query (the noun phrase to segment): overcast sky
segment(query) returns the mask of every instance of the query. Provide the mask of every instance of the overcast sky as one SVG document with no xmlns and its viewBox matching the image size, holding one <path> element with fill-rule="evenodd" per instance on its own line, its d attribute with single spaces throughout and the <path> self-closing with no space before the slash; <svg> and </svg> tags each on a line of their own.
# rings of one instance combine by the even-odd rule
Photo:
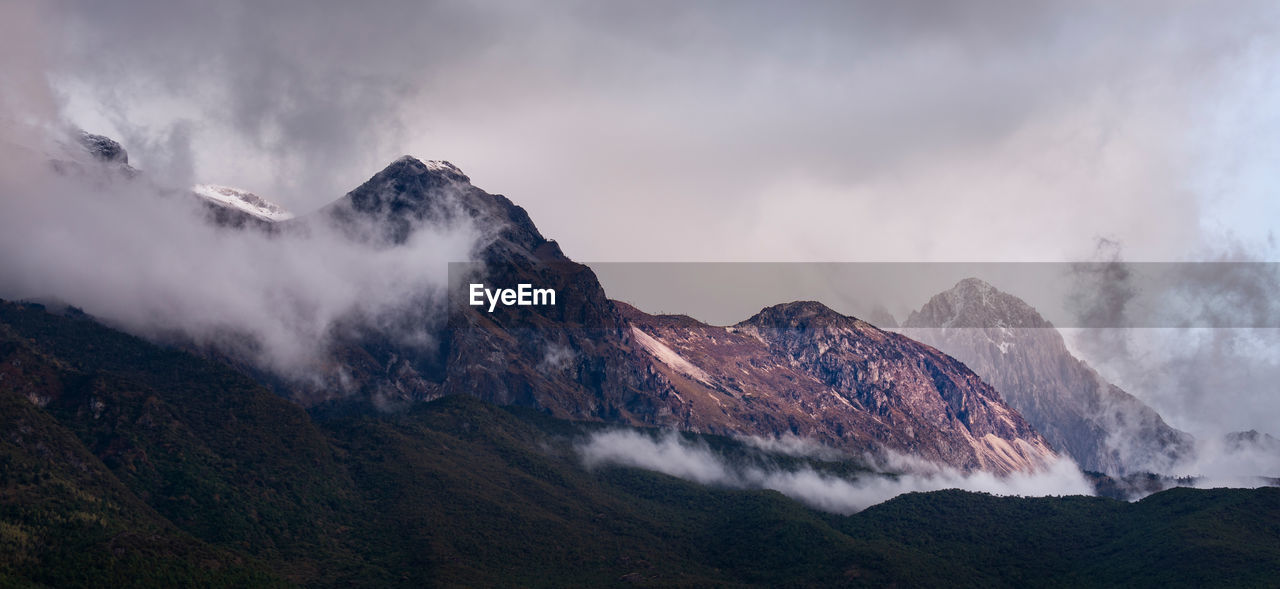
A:
<svg viewBox="0 0 1280 589">
<path fill-rule="evenodd" d="M 122 140 L 135 166 L 167 183 L 214 182 L 251 190 L 302 214 L 332 201 L 402 154 L 453 161 L 487 191 L 506 194 L 527 209 L 543 233 L 578 261 L 1068 261 L 1097 259 L 1099 241 L 1128 261 L 1280 260 L 1274 233 L 1280 214 L 1280 5 L 1273 2 L 819 2 L 803 3 L 633 2 L 219 1 L 0 1 L 0 92 L 7 143 L 23 143 L 14 130 L 31 121 L 59 121 Z M 1194 390 L 1165 389 L 1165 409 L 1240 428 L 1273 422 L 1280 411 L 1272 353 L 1258 381 L 1231 387 L 1258 402 L 1221 415 L 1204 413 L 1222 383 L 1202 383 Z M 1221 366 L 1223 358 L 1208 355 L 1201 367 Z"/>
<path fill-rule="evenodd" d="M 1261 256 L 1274 259 L 1273 219 L 1280 219 L 1275 140 L 1280 136 L 1277 6 L 1270 2 L 884 2 L 778 3 L 404 2 L 51 2 L 32 16 L 32 51 L 40 51 L 64 114 L 87 129 L 122 137 L 141 168 L 168 166 L 174 140 L 189 141 L 193 178 L 247 188 L 303 213 L 345 193 L 401 153 L 454 161 L 482 188 L 512 196 L 570 256 L 583 261 L 756 260 L 1070 260 L 1088 257 L 1100 236 L 1119 241 L 1130 260 L 1196 260 L 1235 241 Z"/>
</svg>

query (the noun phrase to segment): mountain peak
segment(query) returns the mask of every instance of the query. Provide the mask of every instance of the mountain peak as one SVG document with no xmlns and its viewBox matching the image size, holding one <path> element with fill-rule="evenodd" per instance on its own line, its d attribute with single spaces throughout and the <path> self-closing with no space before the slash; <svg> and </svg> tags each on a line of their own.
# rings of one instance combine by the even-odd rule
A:
<svg viewBox="0 0 1280 589">
<path fill-rule="evenodd" d="M 103 171 L 120 175 L 129 179 L 134 178 L 139 171 L 129 165 L 127 152 L 120 143 L 108 137 L 89 133 L 79 129 L 68 130 L 68 135 L 56 142 L 56 150 L 49 153 L 51 166 L 59 173 L 80 176 L 94 176 Z"/>
<path fill-rule="evenodd" d="M 241 211 L 251 216 L 265 221 L 276 222 L 293 218 L 293 214 L 281 206 L 250 192 L 236 188 L 212 184 L 199 184 L 193 187 L 193 192 L 206 200 L 221 206 Z"/>
<path fill-rule="evenodd" d="M 817 301 L 796 301 L 774 305 L 766 308 L 752 317 L 738 324 L 759 327 L 786 328 L 805 328 L 829 325 L 835 323 L 853 323 L 858 321 L 856 318 L 844 315 Z"/>
<path fill-rule="evenodd" d="M 404 155 L 395 160 L 374 177 L 386 175 L 391 176 L 417 176 L 428 174 L 456 182 L 470 183 L 470 178 L 459 168 L 447 160 L 424 160 L 411 155 Z"/>
<path fill-rule="evenodd" d="M 932 297 L 919 311 L 911 313 L 903 325 L 907 327 L 1022 327 L 1053 327 L 1034 308 L 1016 296 L 1006 293 L 975 276 L 960 281 L 950 289 Z"/>
<path fill-rule="evenodd" d="M 77 140 L 83 148 L 96 159 L 110 163 L 128 164 L 128 155 L 126 150 L 116 141 L 108 137 L 89 133 L 81 130 Z"/>
<path fill-rule="evenodd" d="M 954 286 L 952 290 L 974 291 L 983 293 L 1000 292 L 996 288 L 989 283 L 977 277 L 968 277 L 960 281 Z"/>
</svg>

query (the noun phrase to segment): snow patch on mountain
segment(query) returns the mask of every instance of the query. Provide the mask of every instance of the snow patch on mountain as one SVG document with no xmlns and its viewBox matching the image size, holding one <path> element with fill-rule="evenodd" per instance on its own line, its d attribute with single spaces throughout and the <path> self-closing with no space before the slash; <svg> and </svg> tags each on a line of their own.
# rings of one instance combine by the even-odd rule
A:
<svg viewBox="0 0 1280 589">
<path fill-rule="evenodd" d="M 215 203 L 241 211 L 260 219 L 273 222 L 283 221 L 293 218 L 293 214 L 281 206 L 250 192 L 235 188 L 212 184 L 198 184 L 191 189 L 199 196 Z"/>
</svg>

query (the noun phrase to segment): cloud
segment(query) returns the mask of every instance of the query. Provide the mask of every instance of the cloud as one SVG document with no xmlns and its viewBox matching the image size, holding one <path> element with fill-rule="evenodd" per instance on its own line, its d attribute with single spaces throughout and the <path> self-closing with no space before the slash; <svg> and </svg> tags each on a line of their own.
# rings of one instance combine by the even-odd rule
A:
<svg viewBox="0 0 1280 589">
<path fill-rule="evenodd" d="M 713 452 L 703 443 L 692 441 L 674 432 L 666 432 L 655 436 L 632 430 L 611 430 L 592 434 L 577 447 L 587 467 L 615 464 L 652 470 L 703 484 L 739 488 L 775 490 L 814 508 L 841 514 L 854 513 L 903 493 L 955 488 L 1004 495 L 1030 496 L 1092 494 L 1092 488 L 1074 464 L 1067 459 L 1061 459 L 1034 473 L 1017 473 L 1003 477 L 983 472 L 963 473 L 951 468 L 903 455 L 885 455 L 880 462 L 891 475 L 872 473 L 849 479 L 818 471 L 807 465 L 792 469 L 750 464 L 738 465 Z M 789 453 L 800 446 L 788 441 L 780 446 Z M 810 441 L 802 445 L 811 450 L 819 445 Z"/>
<path fill-rule="evenodd" d="M 738 441 L 768 453 L 805 458 L 814 458 L 822 460 L 838 460 L 849 457 L 840 451 L 810 439 L 800 437 L 788 432 L 780 436 L 772 437 L 766 437 L 755 435 L 740 435 L 735 437 Z"/>
<path fill-rule="evenodd" d="M 287 379 L 318 384 L 331 372 L 330 347 L 361 326 L 376 329 L 407 349 L 431 348 L 449 262 L 470 259 L 480 234 L 467 223 L 418 227 L 407 242 L 394 248 L 348 236 L 324 223 L 302 220 L 307 229 L 269 235 L 255 231 L 232 231 L 211 225 L 189 189 L 208 155 L 208 128 L 229 127 L 271 163 L 270 176 L 287 182 L 294 172 L 332 180 L 325 167 L 359 174 L 339 189 L 328 183 L 311 197 L 317 204 L 333 201 L 392 159 L 367 165 L 357 143 L 338 140 L 348 125 L 379 127 L 379 106 L 308 78 L 254 79 L 270 75 L 319 76 L 332 84 L 354 82 L 316 61 L 302 71 L 293 50 L 321 52 L 320 24 L 307 12 L 270 16 L 231 5 L 135 3 L 115 8 L 76 2 L 54 5 L 6 4 L 0 23 L 0 79 L 6 81 L 0 94 L 0 252 L 0 298 L 34 298 L 70 304 L 135 334 L 212 348 Z M 76 86 L 90 87 L 141 174 L 127 179 L 89 157 L 74 141 Z M 316 34 L 292 41 L 286 29 L 268 30 L 284 17 L 317 28 Z M 186 112 L 172 95 L 207 97 L 216 95 Z M 55 173 L 49 159 L 78 162 L 69 174 Z M 368 91 L 385 95 L 385 87 L 372 83 Z M 322 100 L 330 89 L 339 94 Z"/>
<path fill-rule="evenodd" d="M 375 326 L 403 347 L 429 349 L 442 314 L 448 262 L 469 259 L 479 235 L 468 223 L 445 226 L 420 225 L 405 244 L 391 247 L 354 239 L 322 222 L 310 222 L 304 231 L 265 232 L 221 228 L 209 223 L 197 199 L 181 187 L 160 186 L 145 172 L 129 181 L 81 153 L 81 173 L 57 174 L 43 154 L 17 148 L 0 150 L 0 160 L 26 164 L 0 177 L 0 250 L 0 297 L 50 299 L 70 304 L 130 332 L 161 340 L 190 342 L 215 349 L 291 380 L 317 381 L 327 373 L 330 347 L 352 325 Z"/>
<path fill-rule="evenodd" d="M 1181 475 L 1196 477 L 1195 486 L 1202 488 L 1224 487 L 1255 487 L 1274 484 L 1280 477 L 1280 444 L 1248 444 L 1230 443 L 1224 436 L 1198 440 L 1196 457 L 1178 466 Z"/>
<path fill-rule="evenodd" d="M 1237 244 L 1226 244 L 1206 263 L 1164 264 L 1126 263 L 1117 244 L 1108 242 L 1105 262 L 1081 266 L 1089 270 L 1080 275 L 1080 290 L 1073 296 L 1079 324 L 1090 328 L 1063 330 L 1071 346 L 1112 382 L 1151 405 L 1171 424 L 1205 441 L 1233 432 L 1255 429 L 1270 434 L 1280 416 L 1280 402 L 1275 383 L 1280 381 L 1280 364 L 1274 351 L 1280 348 L 1280 265 L 1262 261 Z"/>
<path fill-rule="evenodd" d="M 1272 167 L 1262 148 L 1279 122 L 1267 117 L 1276 94 L 1274 4 L 1252 1 L 1225 12 L 1212 3 L 980 2 L 942 9 L 931 3 L 809 2 L 802 9 L 724 2 L 635 6 L 567 2 L 547 4 L 390 0 L 368 7 L 339 2 L 71 2 L 54 4 L 44 31 L 55 87 L 81 126 L 121 136 L 135 146 L 183 120 L 190 122 L 194 166 L 201 180 L 243 186 L 304 212 L 361 179 L 362 170 L 407 151 L 456 161 L 485 187 L 514 195 L 574 257 L 585 261 L 731 259 L 739 260 L 1062 259 L 1086 253 L 1097 235 L 1117 236 L 1146 257 L 1178 256 L 1205 236 L 1200 215 L 1217 200 L 1230 170 L 1248 170 L 1215 221 L 1230 223 L 1251 205 L 1265 204 L 1258 186 Z M 1254 239 L 1266 232 L 1236 223 Z M 652 239 L 652 227 L 665 226 L 664 239 Z"/>
</svg>

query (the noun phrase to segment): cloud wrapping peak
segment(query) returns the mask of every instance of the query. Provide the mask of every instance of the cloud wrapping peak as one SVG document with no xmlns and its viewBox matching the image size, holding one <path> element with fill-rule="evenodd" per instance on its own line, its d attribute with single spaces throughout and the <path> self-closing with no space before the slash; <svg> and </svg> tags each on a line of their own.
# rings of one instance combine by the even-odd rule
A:
<svg viewBox="0 0 1280 589">
<path fill-rule="evenodd" d="M 207 346 L 288 379 L 317 381 L 327 369 L 329 347 L 349 323 L 379 327 L 401 346 L 432 346 L 433 317 L 441 321 L 448 262 L 470 259 L 479 235 L 465 220 L 446 226 L 418 226 L 405 244 L 389 247 L 353 239 L 326 223 L 308 222 L 305 229 L 274 233 L 223 228 L 211 223 L 197 198 L 187 190 L 163 188 L 145 173 L 131 180 L 112 173 L 109 165 L 84 158 L 72 173 L 60 174 L 36 152 L 10 149 L 0 155 L 8 162 L 27 160 L 26 165 L 0 177 L 0 252 L 0 298 L 50 299 L 80 307 L 90 314 L 143 336 Z"/>
</svg>

